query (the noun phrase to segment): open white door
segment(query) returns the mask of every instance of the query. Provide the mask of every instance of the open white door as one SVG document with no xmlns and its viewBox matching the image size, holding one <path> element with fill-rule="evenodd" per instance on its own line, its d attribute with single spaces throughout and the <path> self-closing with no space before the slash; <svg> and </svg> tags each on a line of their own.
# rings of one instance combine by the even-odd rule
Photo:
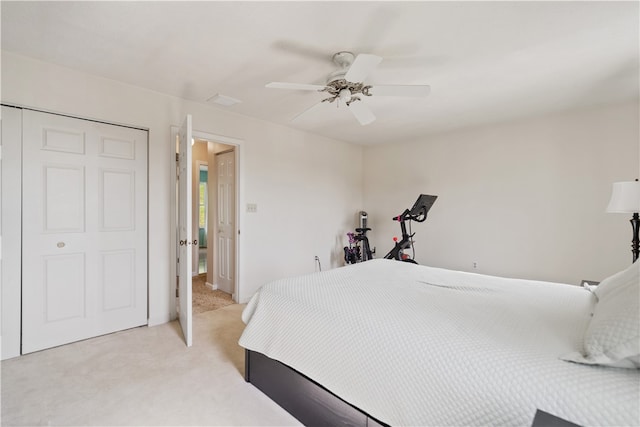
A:
<svg viewBox="0 0 640 427">
<path fill-rule="evenodd" d="M 192 144 L 192 115 L 187 115 L 178 134 L 179 146 L 178 191 L 179 195 L 178 204 L 178 219 L 179 231 L 178 236 L 179 250 L 178 254 L 179 262 L 178 284 L 179 314 L 179 320 L 187 346 L 192 346 L 192 277 L 191 273 L 192 255 L 192 245 L 197 244 L 192 238 L 192 218 Z"/>
</svg>

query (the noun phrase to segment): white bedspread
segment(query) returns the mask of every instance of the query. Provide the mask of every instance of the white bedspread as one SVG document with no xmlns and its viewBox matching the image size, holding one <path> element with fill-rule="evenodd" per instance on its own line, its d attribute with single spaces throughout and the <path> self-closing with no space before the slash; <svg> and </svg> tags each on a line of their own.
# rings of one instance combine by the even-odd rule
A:
<svg viewBox="0 0 640 427">
<path fill-rule="evenodd" d="M 640 425 L 640 372 L 636 370 L 581 365 L 560 360 L 558 356 L 582 349 L 582 339 L 595 299 L 591 293 L 579 286 L 485 276 L 379 259 L 364 263 L 266 284 L 250 301 L 243 314 L 246 327 L 239 345 L 278 360 L 311 378 L 342 398 L 381 421 L 395 426 L 406 425 L 491 425 L 530 426 L 537 408 L 581 425 Z"/>
</svg>

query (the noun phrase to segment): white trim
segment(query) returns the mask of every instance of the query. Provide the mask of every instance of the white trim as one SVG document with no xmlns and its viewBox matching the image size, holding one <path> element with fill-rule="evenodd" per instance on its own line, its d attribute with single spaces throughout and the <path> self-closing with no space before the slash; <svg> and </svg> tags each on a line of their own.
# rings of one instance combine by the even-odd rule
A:
<svg viewBox="0 0 640 427">
<path fill-rule="evenodd" d="M 218 285 L 216 284 L 212 284 L 208 282 L 205 282 L 205 286 L 209 288 L 213 291 L 218 289 Z"/>
<path fill-rule="evenodd" d="M 148 320 L 148 327 L 151 327 L 167 323 L 173 320 L 168 314 L 167 314 L 155 317 L 150 317 Z"/>
<path fill-rule="evenodd" d="M 22 189 L 22 109 L 7 107 L 2 107 L 2 134 L 0 138 L 3 149 L 3 157 L 1 171 L 1 221 L 0 228 L 2 235 L 2 249 L 3 257 L 1 261 L 0 276 L 2 325 L 1 358 L 5 359 L 20 356 L 21 349 L 21 257 L 22 201 L 21 197 Z"/>
<path fill-rule="evenodd" d="M 235 266 L 235 282 L 234 291 L 232 294 L 232 299 L 237 303 L 243 301 L 240 299 L 241 291 L 240 273 L 241 253 L 240 249 L 242 237 L 240 233 L 243 212 L 241 208 L 242 205 L 240 197 L 244 192 L 240 190 L 243 183 L 241 179 L 241 175 L 244 171 L 243 160 L 244 157 L 240 155 L 241 148 L 241 144 L 231 144 L 236 146 L 235 155 L 235 162 L 237 166 L 235 177 L 235 201 L 236 205 L 235 214 L 235 228 L 234 232 L 236 237 Z"/>
<path fill-rule="evenodd" d="M 107 121 L 87 116 L 83 116 L 63 113 L 48 109 L 44 108 L 37 108 L 26 106 L 22 104 L 16 103 L 6 103 L 2 102 L 0 105 L 14 108 L 22 110 L 27 110 L 45 113 L 60 116 L 78 119 L 100 123 L 128 128 L 136 129 L 149 132 L 151 128 L 124 123 L 115 122 Z"/>
<path fill-rule="evenodd" d="M 177 206 L 176 196 L 178 191 L 177 174 L 178 163 L 177 156 L 179 151 L 177 143 L 177 138 L 179 131 L 179 127 L 175 126 L 171 126 L 171 139 L 169 144 L 170 154 L 169 160 L 170 164 L 170 225 L 169 256 L 170 274 L 169 281 L 170 285 L 169 306 L 169 320 L 176 320 L 178 315 L 176 305 L 177 279 L 178 281 L 177 251 L 176 251 L 178 227 L 178 218 L 176 210 Z"/>
</svg>

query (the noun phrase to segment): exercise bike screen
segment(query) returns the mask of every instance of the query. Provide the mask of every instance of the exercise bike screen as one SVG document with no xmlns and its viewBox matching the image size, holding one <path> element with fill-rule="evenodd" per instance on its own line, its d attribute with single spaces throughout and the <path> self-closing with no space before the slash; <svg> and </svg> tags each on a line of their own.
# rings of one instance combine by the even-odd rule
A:
<svg viewBox="0 0 640 427">
<path fill-rule="evenodd" d="M 418 215 L 422 212 L 423 208 L 425 216 L 431 208 L 438 196 L 421 194 L 416 201 L 410 211 L 409 215 Z"/>
</svg>

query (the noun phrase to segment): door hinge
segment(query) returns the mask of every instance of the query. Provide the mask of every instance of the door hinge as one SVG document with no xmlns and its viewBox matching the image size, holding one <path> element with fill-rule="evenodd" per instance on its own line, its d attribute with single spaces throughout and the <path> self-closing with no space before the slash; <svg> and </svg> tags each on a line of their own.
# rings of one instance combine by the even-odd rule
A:
<svg viewBox="0 0 640 427">
<path fill-rule="evenodd" d="M 175 295 L 177 299 L 179 296 L 179 289 L 176 288 L 176 295 Z"/>
<path fill-rule="evenodd" d="M 175 158 L 176 162 L 179 162 L 179 153 L 176 153 Z"/>
</svg>

